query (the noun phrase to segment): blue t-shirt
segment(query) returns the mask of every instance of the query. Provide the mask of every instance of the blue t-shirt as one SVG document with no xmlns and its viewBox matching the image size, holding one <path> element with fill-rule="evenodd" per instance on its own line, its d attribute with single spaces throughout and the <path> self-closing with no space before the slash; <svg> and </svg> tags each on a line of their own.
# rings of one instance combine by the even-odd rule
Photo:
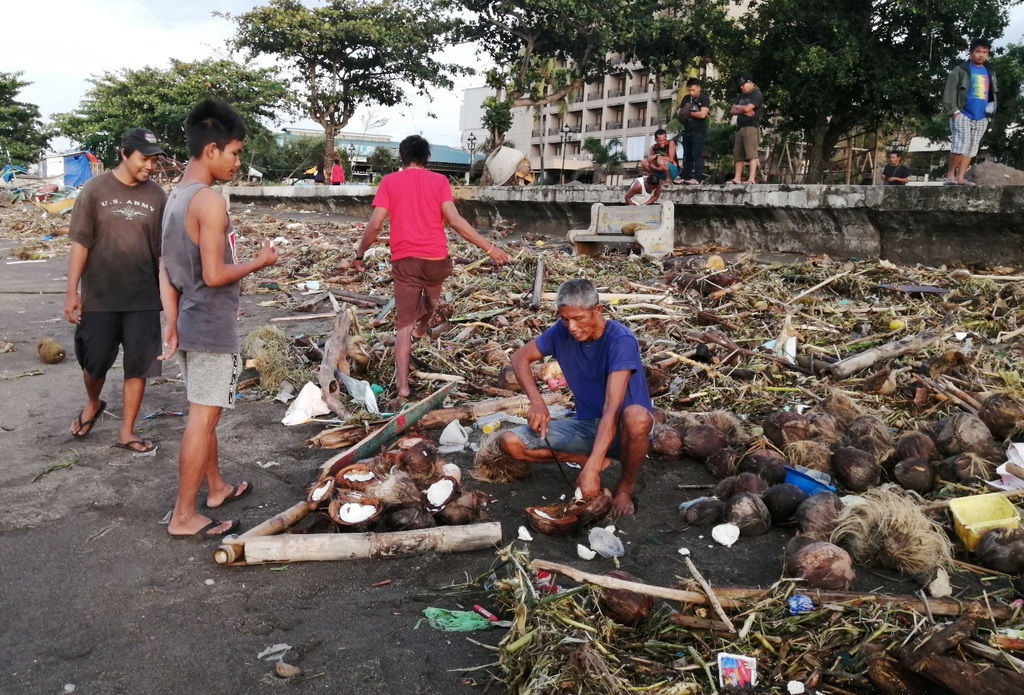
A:
<svg viewBox="0 0 1024 695">
<path fill-rule="evenodd" d="M 631 371 L 623 406 L 638 404 L 653 412 L 637 338 L 625 327 L 616 321 L 608 320 L 603 335 L 596 340 L 581 342 L 572 337 L 563 323 L 559 322 L 548 329 L 535 340 L 541 354 L 554 357 L 558 361 L 567 383 L 574 395 L 576 407 L 575 419 L 601 419 L 605 400 L 607 376 L 613 372 L 627 370 Z"/>
<path fill-rule="evenodd" d="M 968 90 L 966 104 L 961 113 L 972 120 L 981 120 L 987 117 L 985 111 L 989 102 L 990 86 L 990 77 L 986 67 L 970 64 L 970 86 Z"/>
</svg>

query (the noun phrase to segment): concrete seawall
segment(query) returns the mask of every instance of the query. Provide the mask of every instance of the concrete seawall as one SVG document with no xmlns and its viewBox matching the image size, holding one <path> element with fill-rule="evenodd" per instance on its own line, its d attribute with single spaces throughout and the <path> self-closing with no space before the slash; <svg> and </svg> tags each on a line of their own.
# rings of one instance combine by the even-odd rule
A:
<svg viewBox="0 0 1024 695">
<path fill-rule="evenodd" d="M 669 187 L 661 196 L 676 203 L 675 242 L 680 245 L 717 244 L 738 249 L 830 255 L 834 257 L 878 257 L 905 264 L 939 265 L 959 262 L 1009 266 L 1024 265 L 1024 222 L 1019 218 L 1024 202 L 1024 187 L 996 186 L 958 187 L 922 186 L 888 187 L 877 186 L 755 185 L 729 186 Z M 517 230 L 563 238 L 567 230 L 587 227 L 592 203 L 621 203 L 624 189 L 619 186 L 544 186 L 540 187 L 455 187 L 454 192 L 460 212 L 480 229 L 490 229 L 499 219 L 516 225 Z M 291 203 L 304 207 L 369 217 L 375 186 L 350 185 L 341 187 L 283 186 L 225 188 L 225 193 L 236 202 Z"/>
</svg>

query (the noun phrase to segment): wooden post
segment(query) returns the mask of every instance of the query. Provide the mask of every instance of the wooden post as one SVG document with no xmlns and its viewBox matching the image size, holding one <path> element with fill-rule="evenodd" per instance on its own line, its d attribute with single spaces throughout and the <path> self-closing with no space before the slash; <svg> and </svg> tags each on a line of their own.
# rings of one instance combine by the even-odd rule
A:
<svg viewBox="0 0 1024 695">
<path fill-rule="evenodd" d="M 939 332 L 927 332 L 911 336 L 870 349 L 843 359 L 831 366 L 828 371 L 838 380 L 845 379 L 860 370 L 871 366 L 879 361 L 895 357 L 924 348 L 937 341 L 940 337 Z"/>
</svg>

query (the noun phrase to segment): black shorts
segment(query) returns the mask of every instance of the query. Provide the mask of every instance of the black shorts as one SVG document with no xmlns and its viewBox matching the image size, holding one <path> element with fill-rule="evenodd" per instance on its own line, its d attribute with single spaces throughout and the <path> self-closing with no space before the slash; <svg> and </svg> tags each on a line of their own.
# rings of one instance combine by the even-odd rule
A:
<svg viewBox="0 0 1024 695">
<path fill-rule="evenodd" d="M 119 347 L 123 348 L 124 379 L 153 377 L 161 375 L 161 363 L 155 359 L 160 355 L 162 345 L 160 313 L 157 309 L 147 311 L 113 312 L 95 311 L 83 312 L 75 333 L 75 353 L 79 364 L 83 370 L 95 379 L 103 379 L 116 360 Z"/>
</svg>

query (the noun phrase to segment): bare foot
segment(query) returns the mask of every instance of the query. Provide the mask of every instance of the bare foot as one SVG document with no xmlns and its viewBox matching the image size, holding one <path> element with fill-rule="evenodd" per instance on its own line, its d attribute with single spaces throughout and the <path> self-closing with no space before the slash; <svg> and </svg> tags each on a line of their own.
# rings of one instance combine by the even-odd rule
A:
<svg viewBox="0 0 1024 695">
<path fill-rule="evenodd" d="M 618 491 L 613 495 L 612 502 L 612 513 L 616 516 L 628 516 L 635 514 L 635 507 L 633 502 L 631 492 Z"/>
</svg>

